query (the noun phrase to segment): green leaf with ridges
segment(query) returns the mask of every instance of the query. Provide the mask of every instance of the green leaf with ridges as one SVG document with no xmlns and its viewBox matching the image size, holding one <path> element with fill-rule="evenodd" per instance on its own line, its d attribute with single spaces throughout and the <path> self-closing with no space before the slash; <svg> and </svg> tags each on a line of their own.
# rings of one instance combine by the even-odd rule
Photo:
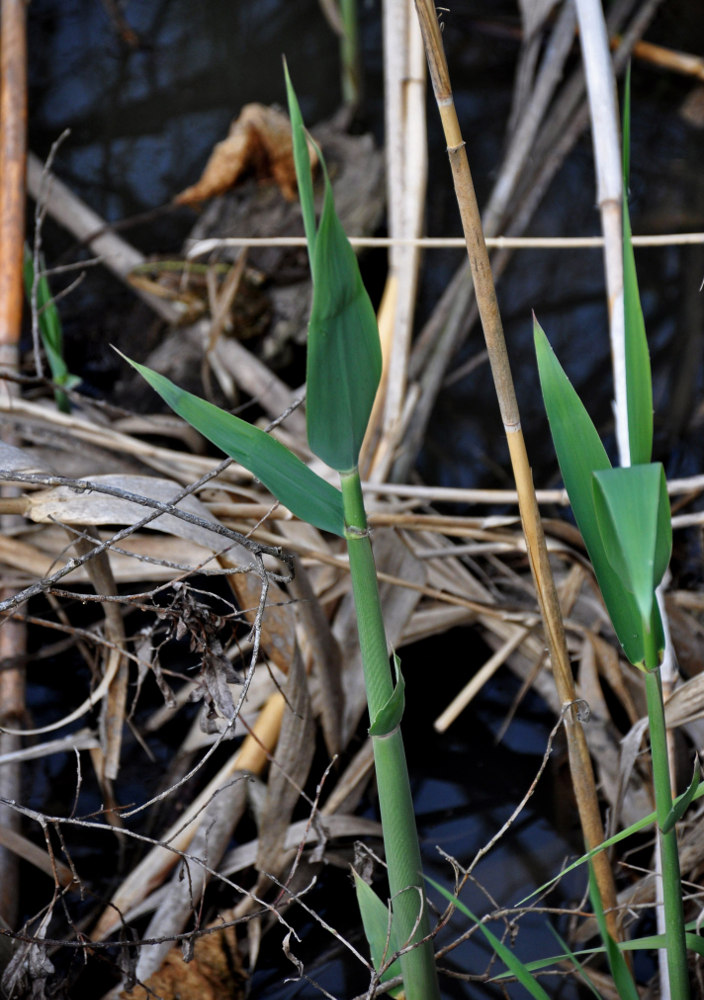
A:
<svg viewBox="0 0 704 1000">
<path fill-rule="evenodd" d="M 353 869 L 357 898 L 365 934 L 370 949 L 373 965 L 378 974 L 398 948 L 395 937 L 393 918 L 390 918 L 389 910 L 376 893 Z M 400 962 L 397 958 L 391 965 L 384 969 L 380 976 L 380 982 L 385 982 L 402 974 Z M 397 997 L 404 989 L 400 986 L 390 991 L 390 996 Z"/>
<path fill-rule="evenodd" d="M 260 429 L 180 388 L 160 374 L 121 355 L 136 369 L 174 411 L 215 445 L 246 468 L 264 484 L 278 500 L 296 516 L 318 528 L 344 537 L 344 522 L 341 493 L 306 466 L 303 462 L 273 437 Z"/>
<path fill-rule="evenodd" d="M 596 515 L 592 481 L 592 473 L 612 467 L 593 423 L 556 357 L 540 325 L 534 321 L 534 335 L 541 387 L 559 465 L 575 518 L 594 568 L 595 574 L 616 633 L 627 657 L 634 664 L 642 663 L 645 656 L 640 614 L 634 595 L 625 588 L 613 568 L 604 547 Z M 655 611 L 653 615 L 657 648 L 663 648 L 664 640 L 659 614 Z"/>
<path fill-rule="evenodd" d="M 299 196 L 303 217 L 305 234 L 308 242 L 308 252 L 311 269 L 313 272 L 313 258 L 316 235 L 313 187 L 308 142 L 299 104 L 289 74 L 287 64 L 284 57 L 284 67 L 290 123 L 291 121 L 294 160 Z"/>
<path fill-rule="evenodd" d="M 668 565 L 671 547 L 671 528 L 669 505 L 664 469 L 659 463 L 596 471 L 593 482 L 595 509 L 604 547 L 611 565 L 623 584 L 635 597 L 642 621 L 651 622 L 655 600 L 655 591 Z"/>
<path fill-rule="evenodd" d="M 400 725 L 405 707 L 405 682 L 400 670 L 400 658 L 394 653 L 394 662 L 396 678 L 396 683 L 389 698 L 376 714 L 370 725 L 369 736 L 386 736 Z"/>
<path fill-rule="evenodd" d="M 331 186 L 323 163 L 325 175 L 325 196 L 323 210 L 316 238 L 313 265 L 314 292 L 309 329 L 307 367 L 307 422 L 308 440 L 312 451 L 332 468 L 342 472 L 351 470 L 357 466 L 359 454 L 381 375 L 382 357 L 375 313 L 361 278 L 356 258 L 335 211 Z"/>
</svg>

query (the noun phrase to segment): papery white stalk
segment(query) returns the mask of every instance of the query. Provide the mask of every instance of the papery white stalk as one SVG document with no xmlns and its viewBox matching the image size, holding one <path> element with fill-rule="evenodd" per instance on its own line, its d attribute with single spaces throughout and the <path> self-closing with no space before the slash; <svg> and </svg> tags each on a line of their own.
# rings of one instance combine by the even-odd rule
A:
<svg viewBox="0 0 704 1000">
<path fill-rule="evenodd" d="M 597 179 L 597 199 L 600 210 L 605 243 L 604 254 L 614 386 L 614 411 L 619 459 L 622 466 L 630 465 L 626 384 L 622 230 L 622 172 L 615 81 L 604 14 L 600 0 L 575 0 L 589 101 Z"/>
</svg>

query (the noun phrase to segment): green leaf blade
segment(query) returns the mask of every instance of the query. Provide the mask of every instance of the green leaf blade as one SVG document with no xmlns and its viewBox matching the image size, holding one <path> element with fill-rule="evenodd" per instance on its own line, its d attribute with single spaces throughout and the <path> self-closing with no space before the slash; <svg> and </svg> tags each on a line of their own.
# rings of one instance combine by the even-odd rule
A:
<svg viewBox="0 0 704 1000">
<path fill-rule="evenodd" d="M 329 179 L 325 174 L 325 201 L 316 240 L 313 264 L 314 280 L 313 302 L 309 327 L 307 371 L 307 428 L 310 449 L 332 468 L 345 473 L 356 467 L 381 375 L 382 357 L 376 317 L 361 277 L 356 257 L 336 214 Z"/>
<path fill-rule="evenodd" d="M 653 436 L 653 409 L 651 367 L 644 321 L 639 292 L 632 241 L 628 204 L 624 192 L 623 207 L 623 249 L 625 326 L 627 406 L 630 459 L 632 465 L 646 464 L 651 461 Z"/>
<path fill-rule="evenodd" d="M 577 524 L 581 533 L 615 631 L 627 657 L 634 665 L 643 662 L 645 656 L 641 616 L 634 595 L 625 588 L 613 568 L 603 542 L 595 507 L 592 479 L 594 472 L 611 469 L 611 464 L 592 421 L 551 348 L 544 332 L 536 320 L 534 324 L 534 334 L 541 388 L 559 465 Z M 656 642 L 664 642 L 659 614 L 655 613 Z"/>
<path fill-rule="evenodd" d="M 667 488 L 662 465 L 658 462 L 615 469 L 597 471 L 594 475 L 594 499 L 598 522 L 605 550 L 612 567 L 628 591 L 634 595 L 643 621 L 650 622 L 653 615 L 655 591 L 667 567 L 671 546 L 671 532 Z"/>
<path fill-rule="evenodd" d="M 397 958 L 392 964 L 384 968 L 390 958 L 398 949 L 393 921 L 388 908 L 370 886 L 358 874 L 353 867 L 356 893 L 365 934 L 370 950 L 374 967 L 380 975 L 380 982 L 385 982 L 402 974 L 400 962 Z M 398 987 L 389 993 L 395 997 L 402 992 L 402 987 Z"/>
<path fill-rule="evenodd" d="M 458 909 L 476 924 L 499 958 L 527 991 L 534 1000 L 549 1000 L 548 995 L 543 988 L 531 974 L 526 965 L 477 917 L 468 909 L 464 903 L 433 879 L 426 875 L 426 880 L 430 884 Z"/>
<path fill-rule="evenodd" d="M 313 272 L 313 257 L 316 238 L 316 231 L 313 187 L 310 157 L 307 138 L 298 100 L 289 74 L 287 64 L 284 57 L 284 68 L 290 123 L 291 121 L 293 151 L 299 196 L 308 246 L 308 252 L 311 269 Z"/>
<path fill-rule="evenodd" d="M 340 492 L 316 474 L 271 435 L 200 398 L 183 390 L 162 375 L 129 359 L 125 358 L 142 376 L 172 409 L 211 442 L 250 471 L 296 516 L 323 530 L 344 537 L 344 522 Z"/>
<path fill-rule="evenodd" d="M 628 205 L 628 192 L 630 169 L 630 128 L 631 78 L 629 65 L 626 75 L 624 99 L 622 137 L 623 195 L 622 213 L 623 245 L 626 385 L 630 464 L 646 464 L 651 461 L 653 434 L 653 410 L 651 368 L 637 278 Z"/>
<path fill-rule="evenodd" d="M 693 777 L 686 791 L 673 805 L 669 813 L 661 827 L 661 832 L 665 834 L 669 833 L 681 819 L 694 798 L 701 782 L 701 769 L 698 758 L 695 762 Z"/>
<path fill-rule="evenodd" d="M 601 937 L 604 944 L 609 964 L 619 996 L 622 1000 L 639 1000 L 639 994 L 623 954 L 615 941 L 608 932 L 602 903 L 592 865 L 589 864 L 589 878 L 590 896 L 599 928 Z"/>
</svg>

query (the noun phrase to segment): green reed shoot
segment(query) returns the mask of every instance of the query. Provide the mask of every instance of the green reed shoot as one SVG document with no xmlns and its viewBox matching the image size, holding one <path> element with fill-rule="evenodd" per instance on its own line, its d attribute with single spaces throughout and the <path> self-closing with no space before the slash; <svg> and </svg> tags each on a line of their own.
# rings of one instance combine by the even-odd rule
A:
<svg viewBox="0 0 704 1000">
<path fill-rule="evenodd" d="M 70 374 L 64 359 L 63 332 L 60 317 L 50 290 L 46 276 L 42 273 L 37 278 L 35 271 L 33 257 L 29 247 L 25 245 L 24 252 L 23 277 L 27 300 L 37 312 L 39 335 L 46 354 L 55 387 L 54 394 L 57 407 L 62 412 L 70 413 L 70 402 L 64 390 L 72 388 L 81 381 L 79 377 Z"/>
<path fill-rule="evenodd" d="M 439 996 L 412 798 L 400 725 L 404 704 L 403 684 L 398 664 L 392 677 L 371 542 L 358 471 L 359 454 L 381 375 L 381 351 L 375 314 L 361 279 L 356 258 L 336 214 L 330 182 L 323 163 L 325 193 L 321 217 L 316 227 L 308 143 L 296 97 L 286 70 L 286 77 L 297 177 L 313 281 L 313 298 L 309 328 L 307 364 L 307 432 L 310 449 L 340 476 L 340 491 L 315 474 L 287 449 L 264 432 L 186 392 L 149 368 L 130 362 L 173 409 L 204 436 L 251 471 L 293 513 L 321 529 L 346 538 L 367 695 L 391 897 L 388 923 L 393 950 L 380 951 L 387 965 L 395 950 L 401 951 L 400 964 L 407 1000 L 436 1000 Z M 379 925 L 378 913 L 369 915 L 368 895 L 362 890 L 357 897 L 367 918 Z"/>
<path fill-rule="evenodd" d="M 669 563 L 672 542 L 670 508 L 663 465 L 651 461 L 653 430 L 651 371 L 633 253 L 627 200 L 628 154 L 624 154 L 624 197 L 623 206 L 627 408 L 631 466 L 613 469 L 593 423 L 551 349 L 536 320 L 534 330 L 540 382 L 556 453 L 573 512 L 587 549 L 614 629 L 628 659 L 645 673 L 658 833 L 661 847 L 668 969 L 672 996 L 682 1000 L 690 997 L 680 871 L 670 779 L 660 665 L 666 641 L 655 592 Z M 627 150 L 629 97 L 626 91 L 623 147 Z"/>
</svg>

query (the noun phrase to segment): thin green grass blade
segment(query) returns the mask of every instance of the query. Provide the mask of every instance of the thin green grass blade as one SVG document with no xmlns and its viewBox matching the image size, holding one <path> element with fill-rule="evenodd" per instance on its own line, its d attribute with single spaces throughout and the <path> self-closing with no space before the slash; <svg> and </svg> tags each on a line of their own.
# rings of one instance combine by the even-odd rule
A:
<svg viewBox="0 0 704 1000">
<path fill-rule="evenodd" d="M 608 932 L 602 903 L 593 869 L 590 863 L 589 873 L 590 896 L 611 971 L 618 993 L 620 1000 L 639 1000 L 638 992 L 623 954 L 615 941 Z"/>
<path fill-rule="evenodd" d="M 323 163 L 325 174 L 325 200 L 315 244 L 313 267 L 314 282 L 313 301 L 309 327 L 307 369 L 307 430 L 310 449 L 331 467 L 341 472 L 349 471 L 357 466 L 359 454 L 380 379 L 382 362 L 380 342 L 375 313 L 363 284 L 356 258 L 335 211 L 330 183 Z"/>
<path fill-rule="evenodd" d="M 426 876 L 426 880 L 452 904 L 476 924 L 501 960 L 535 1000 L 549 1000 L 548 995 L 541 985 L 536 981 L 528 970 L 524 963 L 491 932 L 459 899 L 430 877 Z"/>
<path fill-rule="evenodd" d="M 630 117 L 631 95 L 631 64 L 629 60 L 626 68 L 624 90 L 623 110 L 622 121 L 622 153 L 623 187 L 624 195 L 628 196 L 630 180 Z"/>
<path fill-rule="evenodd" d="M 534 324 L 534 336 L 541 387 L 557 457 L 576 521 L 583 538 L 614 628 L 628 658 L 634 664 L 642 663 L 645 656 L 640 616 L 634 595 L 626 590 L 612 567 L 603 543 L 596 514 L 592 482 L 592 474 L 612 467 L 592 421 L 551 348 L 544 332 L 536 320 Z M 662 642 L 662 627 L 658 617 L 656 640 Z"/>
<path fill-rule="evenodd" d="M 395 938 L 394 927 L 388 908 L 369 885 L 352 869 L 354 877 L 356 893 L 366 939 L 369 945 L 373 964 L 377 973 L 384 969 L 380 975 L 380 983 L 401 975 L 401 966 L 399 958 L 385 969 L 384 968 L 390 957 L 398 950 L 398 944 Z M 396 997 L 404 990 L 401 986 L 389 991 L 390 996 Z"/>
<path fill-rule="evenodd" d="M 262 482 L 280 502 L 299 518 L 321 529 L 344 537 L 344 523 L 341 493 L 315 473 L 272 436 L 256 427 L 181 389 L 162 375 L 121 355 L 131 364 L 175 412 L 225 453 L 240 463 Z"/>
<path fill-rule="evenodd" d="M 661 828 L 663 834 L 669 833 L 682 818 L 687 809 L 693 800 L 701 781 L 701 769 L 698 758 L 695 762 L 693 777 L 687 789 L 672 807 Z"/>
<path fill-rule="evenodd" d="M 548 928 L 564 951 L 564 957 L 569 958 L 573 965 L 577 974 L 592 994 L 599 1000 L 604 999 L 595 986 L 580 962 L 577 956 L 562 937 L 552 925 L 548 922 Z M 562 960 L 563 956 L 561 956 L 556 962 Z"/>
<path fill-rule="evenodd" d="M 652 455 L 653 427 L 653 404 L 650 360 L 636 272 L 628 206 L 624 195 L 623 210 L 624 300 L 625 319 L 627 406 L 631 465 L 650 463 Z"/>
<path fill-rule="evenodd" d="M 589 861 L 600 852 L 607 849 L 640 832 L 656 822 L 656 812 L 653 811 L 606 840 L 598 846 L 580 857 L 563 869 L 554 877 L 536 889 L 516 904 L 518 906 L 523 906 L 536 896 L 542 894 L 572 871 Z M 696 801 L 704 796 L 704 783 L 697 790 L 691 800 Z M 675 798 L 675 806 L 680 802 L 683 796 Z"/>
<path fill-rule="evenodd" d="M 646 464 L 651 461 L 653 433 L 653 410 L 651 368 L 636 271 L 628 203 L 628 191 L 630 164 L 630 72 L 629 68 L 624 95 L 623 126 L 623 204 L 622 208 L 624 292 L 627 405 L 630 460 L 631 465 Z"/>
<path fill-rule="evenodd" d="M 667 941 L 665 933 L 636 938 L 616 943 L 618 948 L 622 952 L 652 951 L 666 948 Z M 552 927 L 549 927 L 565 947 L 565 952 L 525 963 L 526 969 L 532 973 L 549 968 L 571 957 L 568 947 L 561 940 Z M 686 933 L 687 948 L 699 954 L 704 954 L 704 937 L 693 933 Z M 604 945 L 596 947 L 583 949 L 574 952 L 574 957 L 577 961 L 606 953 Z M 511 974 L 507 972 L 493 978 L 497 981 L 508 978 Z M 692 921 L 687 927 L 692 929 L 695 925 L 696 921 Z"/>
<path fill-rule="evenodd" d="M 313 186 L 310 157 L 305 129 L 298 101 L 289 75 L 286 59 L 283 59 L 290 123 L 291 121 L 294 160 L 299 196 L 308 246 L 308 253 L 311 270 L 313 273 L 313 261 L 316 233 Z"/>
<path fill-rule="evenodd" d="M 626 588 L 635 596 L 642 621 L 651 622 L 655 600 L 655 591 L 667 567 L 671 546 L 671 532 L 667 491 L 663 467 L 659 462 L 643 465 L 596 471 L 593 478 L 595 510 L 604 547 L 612 567 Z"/>
</svg>

